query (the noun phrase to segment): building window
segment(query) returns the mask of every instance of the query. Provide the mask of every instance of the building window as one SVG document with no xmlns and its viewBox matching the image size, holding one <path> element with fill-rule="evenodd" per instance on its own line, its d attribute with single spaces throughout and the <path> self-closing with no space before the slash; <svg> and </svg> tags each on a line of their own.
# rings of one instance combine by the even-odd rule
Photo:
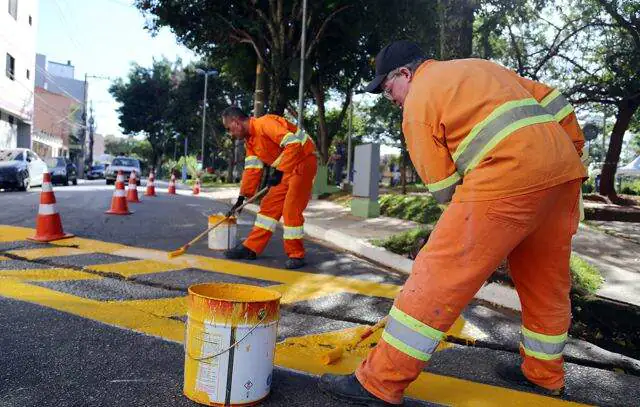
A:
<svg viewBox="0 0 640 407">
<path fill-rule="evenodd" d="M 11 80 L 15 80 L 15 60 L 11 55 L 7 53 L 6 56 L 6 74 Z"/>
<path fill-rule="evenodd" d="M 26 71 L 26 78 L 29 79 L 30 79 L 30 71 L 28 68 Z"/>
<path fill-rule="evenodd" d="M 17 12 L 18 0 L 9 0 L 8 5 L 8 11 L 10 15 L 15 19 L 13 20 L 17 20 Z"/>
<path fill-rule="evenodd" d="M 33 16 L 29 15 L 28 20 L 30 26 L 32 26 L 32 17 Z"/>
</svg>

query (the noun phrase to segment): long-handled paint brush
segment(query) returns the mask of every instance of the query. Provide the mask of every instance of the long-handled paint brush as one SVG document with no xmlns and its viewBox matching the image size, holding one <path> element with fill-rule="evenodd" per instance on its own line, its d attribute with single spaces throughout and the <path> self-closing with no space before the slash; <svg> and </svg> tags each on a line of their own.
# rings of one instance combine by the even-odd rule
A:
<svg viewBox="0 0 640 407">
<path fill-rule="evenodd" d="M 189 242 L 183 246 L 176 250 L 172 251 L 168 253 L 168 257 L 171 258 L 177 257 L 183 254 L 187 251 L 189 247 L 201 239 L 205 236 L 211 231 L 230 218 L 226 217 L 209 227 Z M 249 199 L 234 211 L 234 212 L 231 216 L 240 211 L 247 205 L 253 202 L 264 193 L 268 190 L 269 187 L 266 187 L 256 193 L 253 197 Z"/>
<path fill-rule="evenodd" d="M 387 322 L 388 317 L 384 317 L 374 325 L 369 327 L 363 332 L 355 343 L 347 347 L 347 350 L 356 348 L 356 347 L 375 332 L 382 328 L 384 328 Z M 322 355 L 321 360 L 323 364 L 328 365 L 335 363 L 341 358 L 345 350 L 344 346 L 337 346 L 336 348 Z"/>
</svg>

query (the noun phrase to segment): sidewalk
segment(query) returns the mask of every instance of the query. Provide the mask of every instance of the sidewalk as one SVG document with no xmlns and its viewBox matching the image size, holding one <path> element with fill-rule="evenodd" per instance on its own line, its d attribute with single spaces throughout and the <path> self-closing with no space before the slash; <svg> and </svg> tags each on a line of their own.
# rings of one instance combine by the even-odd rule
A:
<svg viewBox="0 0 640 407">
<path fill-rule="evenodd" d="M 355 217 L 350 214 L 350 209 L 326 200 L 311 200 L 305 212 L 305 234 L 310 237 L 351 252 L 357 255 L 401 272 L 410 273 L 414 261 L 371 244 L 370 240 L 383 239 L 398 233 L 421 226 L 414 222 L 381 216 L 377 218 L 365 219 Z M 597 294 L 603 297 L 640 306 L 640 244 L 634 240 L 616 237 L 592 227 L 581 225 L 572 245 L 574 252 L 588 261 L 599 267 L 605 278 L 605 283 Z M 475 297 L 511 309 L 520 310 L 519 300 L 514 290 L 496 283 L 491 283 L 485 285 Z M 215 200 L 234 200 L 238 195 L 238 188 L 226 188 L 203 191 L 202 195 Z M 247 205 L 246 210 L 256 213 L 259 207 L 255 205 Z M 627 234 L 640 228 L 630 227 L 638 224 L 626 224 Z M 640 237 L 640 232 L 635 232 L 634 239 Z M 603 225 L 597 226 L 601 229 L 607 228 Z"/>
</svg>

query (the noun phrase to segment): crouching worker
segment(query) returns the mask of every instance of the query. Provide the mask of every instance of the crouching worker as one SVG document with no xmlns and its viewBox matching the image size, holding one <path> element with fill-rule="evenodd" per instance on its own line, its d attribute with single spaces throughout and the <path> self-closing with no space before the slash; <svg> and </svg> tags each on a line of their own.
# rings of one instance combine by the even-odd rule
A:
<svg viewBox="0 0 640 407">
<path fill-rule="evenodd" d="M 241 184 L 240 194 L 231 211 L 241 206 L 246 198 L 252 197 L 258 189 L 262 176 L 264 163 L 275 169 L 266 182 L 270 189 L 262 200 L 253 229 L 245 241 L 224 253 L 225 257 L 232 259 L 254 259 L 263 252 L 281 217 L 284 217 L 284 249 L 288 257 L 284 267 L 288 269 L 296 269 L 305 265 L 304 259 L 303 228 L 304 220 L 303 213 L 310 199 L 313 183 L 317 170 L 316 146 L 307 134 L 285 119 L 276 115 L 266 115 L 258 118 L 250 117 L 237 107 L 232 106 L 225 109 L 222 114 L 223 125 L 234 138 L 244 141 L 246 154 L 245 163 Z"/>
</svg>

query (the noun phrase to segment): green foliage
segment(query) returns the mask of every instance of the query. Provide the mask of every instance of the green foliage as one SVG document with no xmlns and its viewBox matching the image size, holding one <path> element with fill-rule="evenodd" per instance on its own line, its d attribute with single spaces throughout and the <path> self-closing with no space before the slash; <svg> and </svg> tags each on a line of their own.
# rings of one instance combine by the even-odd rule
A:
<svg viewBox="0 0 640 407">
<path fill-rule="evenodd" d="M 582 192 L 585 193 L 591 193 L 595 191 L 595 180 L 591 178 L 590 177 L 587 181 L 582 184 Z"/>
<path fill-rule="evenodd" d="M 640 195 L 640 180 L 626 180 L 621 183 L 620 193 L 623 194 L 632 195 L 636 195 L 636 196 Z"/>
<path fill-rule="evenodd" d="M 394 195 L 390 194 L 388 195 L 382 195 L 379 200 L 381 214 L 385 216 L 414 221 L 423 224 L 432 224 L 438 220 L 442 212 L 442 210 L 435 199 L 431 195 L 421 196 Z"/>
<path fill-rule="evenodd" d="M 602 285 L 604 283 L 604 279 L 599 269 L 573 253 L 570 260 L 570 265 L 573 287 L 592 294 L 596 292 Z"/>
<path fill-rule="evenodd" d="M 427 240 L 432 230 L 425 228 L 417 228 L 402 233 L 396 234 L 386 239 L 372 241 L 372 244 L 382 247 L 396 254 L 402 255 L 406 255 L 414 251 L 418 251 L 419 249 L 417 245 Z M 421 239 L 425 239 L 422 242 Z"/>
<path fill-rule="evenodd" d="M 186 164 L 188 174 L 194 179 L 198 176 L 198 162 L 196 156 L 187 156 L 186 159 L 183 155 L 177 162 L 177 169 L 180 169 Z"/>
</svg>

